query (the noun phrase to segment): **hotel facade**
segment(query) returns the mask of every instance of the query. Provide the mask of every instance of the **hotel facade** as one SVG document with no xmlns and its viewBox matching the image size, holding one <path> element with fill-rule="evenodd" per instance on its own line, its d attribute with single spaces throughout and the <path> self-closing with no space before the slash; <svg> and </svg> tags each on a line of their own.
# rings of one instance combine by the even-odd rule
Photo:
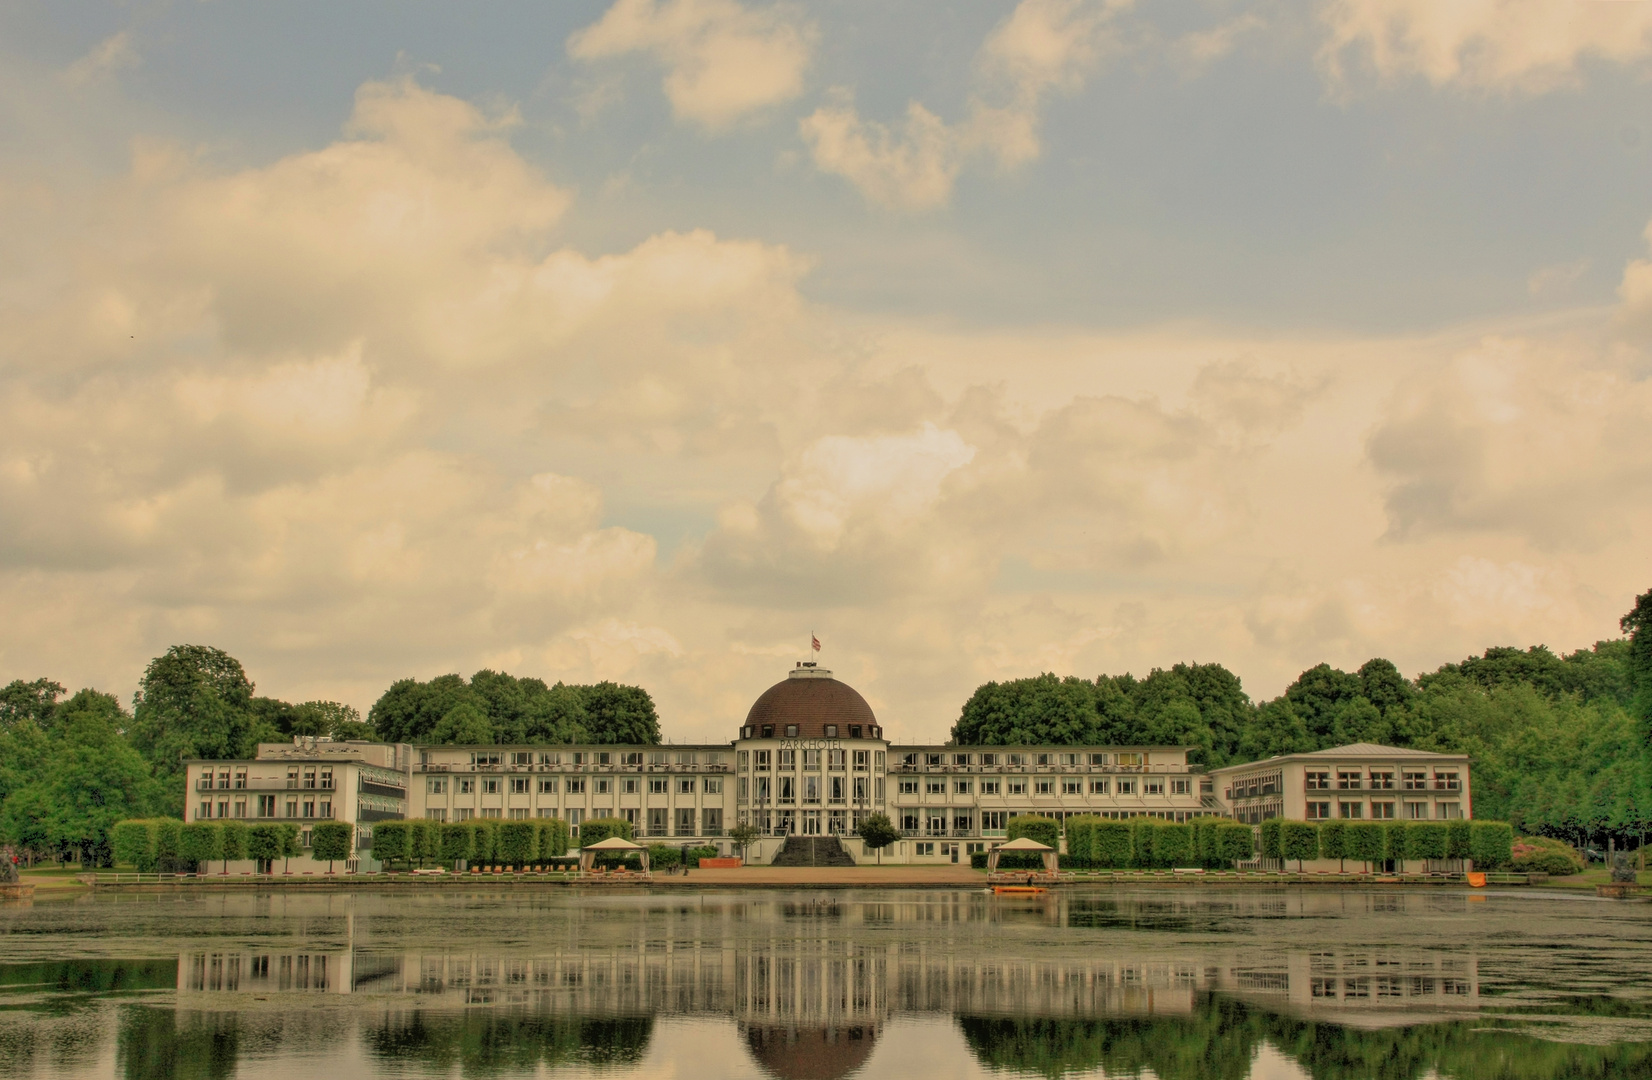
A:
<svg viewBox="0 0 1652 1080">
<path fill-rule="evenodd" d="M 886 813 L 902 835 L 880 858 L 895 862 L 961 862 L 1005 835 L 1008 819 L 1022 814 L 1186 821 L 1202 816 L 1305 817 L 1305 790 L 1284 796 L 1286 785 L 1310 782 L 1312 754 L 1208 772 L 1188 762 L 1189 747 L 892 745 L 864 697 L 823 668 L 801 663 L 757 699 L 730 743 L 687 746 L 409 746 L 299 738 L 292 744 L 262 744 L 253 760 L 189 762 L 187 817 L 296 821 L 304 847 L 315 820 L 346 820 L 358 824 L 357 851 L 369 850 L 373 821 L 414 817 L 443 822 L 561 817 L 575 833 L 586 819 L 616 817 L 629 822 L 637 839 L 734 849 L 728 832 L 737 824 L 754 824 L 764 836 L 746 852 L 752 862 L 768 862 L 790 836 L 841 837 L 843 850 L 858 863 L 880 860 L 854 833 L 866 815 Z M 1468 817 L 1467 759 L 1376 747 L 1424 769 L 1433 783 L 1453 770 L 1462 788 L 1455 799 L 1419 795 L 1434 815 L 1455 802 L 1455 813 Z M 1327 765 L 1328 774 L 1359 770 L 1362 783 L 1410 774 L 1400 766 L 1356 753 Z M 1330 802 L 1352 804 L 1351 788 Z"/>
</svg>

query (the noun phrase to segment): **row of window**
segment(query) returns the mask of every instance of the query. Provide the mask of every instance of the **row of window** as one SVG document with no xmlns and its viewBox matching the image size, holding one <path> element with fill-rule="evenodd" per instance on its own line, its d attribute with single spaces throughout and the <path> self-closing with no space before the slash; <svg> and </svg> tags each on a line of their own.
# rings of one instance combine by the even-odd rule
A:
<svg viewBox="0 0 1652 1080">
<path fill-rule="evenodd" d="M 776 802 L 786 804 L 797 803 L 800 789 L 803 803 L 820 803 L 823 797 L 831 803 L 845 803 L 852 797 L 855 802 L 865 803 L 874 792 L 877 801 L 884 801 L 884 779 L 879 777 L 829 775 L 825 777 L 805 774 L 802 778 L 782 775 L 774 778 L 763 776 L 738 778 L 738 795 L 740 802 L 748 801 L 748 792 L 754 792 L 758 803 Z"/>
<path fill-rule="evenodd" d="M 1399 805 L 1390 801 L 1373 801 L 1368 804 L 1362 801 L 1338 801 L 1336 805 L 1336 817 L 1351 820 L 1394 820 Z M 1423 801 L 1405 801 L 1400 811 L 1406 820 L 1429 820 L 1431 803 Z M 1306 805 L 1306 817 L 1310 820 L 1327 820 L 1332 818 L 1332 803 L 1328 801 L 1308 801 Z M 1437 820 L 1453 820 L 1462 818 L 1461 805 L 1456 802 L 1440 802 L 1435 804 Z"/>
<path fill-rule="evenodd" d="M 867 771 L 871 762 L 875 760 L 878 771 L 883 771 L 885 764 L 885 751 L 847 750 L 839 748 L 805 749 L 801 751 L 804 771 L 820 771 L 823 761 L 829 770 L 844 771 L 852 760 L 854 771 Z M 755 751 L 737 751 L 737 767 L 740 772 L 748 771 L 748 754 L 757 771 L 769 771 L 773 762 L 780 771 L 793 771 L 797 769 L 799 751 L 790 747 L 777 750 L 760 749 Z"/>
<path fill-rule="evenodd" d="M 1087 794 L 1130 796 L 1136 795 L 1161 796 L 1166 793 L 1167 783 L 1171 795 L 1191 795 L 1192 778 L 1171 778 L 1145 777 L 1139 778 L 1043 779 L 1026 780 L 1012 778 L 1008 780 L 990 779 L 979 780 L 957 779 L 951 781 L 951 794 L 965 796 L 972 795 L 977 785 L 982 796 L 1012 795 L 1027 795 L 1030 786 L 1033 794 L 1046 796 L 1058 794 L 1078 796 Z M 927 778 L 921 782 L 926 795 L 947 795 L 949 781 L 942 778 Z M 919 795 L 920 780 L 915 779 L 900 779 L 898 792 L 902 795 Z"/>
<path fill-rule="evenodd" d="M 881 728 L 876 725 L 848 724 L 841 726 L 837 724 L 826 724 L 823 728 L 825 738 L 839 738 L 841 733 L 850 739 L 871 738 L 881 738 Z M 772 724 L 742 726 L 742 738 L 749 739 L 758 738 L 771 739 L 776 737 L 777 729 L 786 738 L 798 738 L 800 729 L 798 724 L 787 724 L 778 727 Z"/>
<path fill-rule="evenodd" d="M 261 818 L 332 818 L 332 801 L 330 797 L 288 798 L 284 799 L 285 813 L 280 813 L 282 800 L 274 795 L 258 795 L 256 801 L 256 817 Z M 196 820 L 223 819 L 227 818 L 244 819 L 248 818 L 248 803 L 245 797 L 235 799 L 201 800 L 197 806 Z"/>
<path fill-rule="evenodd" d="M 539 794 L 554 795 L 560 789 L 571 795 L 594 794 L 612 794 L 616 789 L 623 794 L 640 794 L 645 782 L 649 795 L 666 795 L 674 789 L 678 795 L 694 795 L 697 790 L 706 794 L 721 794 L 723 790 L 723 777 L 640 778 L 628 777 L 561 778 L 505 777 L 484 777 L 432 777 L 427 779 L 427 792 L 433 795 L 443 795 L 447 793 L 497 795 L 507 790 L 514 795 L 530 794 L 536 789 Z"/>
<path fill-rule="evenodd" d="M 721 765 L 725 756 L 722 752 L 665 751 L 474 751 L 469 754 L 471 766 L 493 767 L 508 764 L 513 766 L 562 765 L 566 757 L 567 764 L 580 765 L 635 767 L 644 765 L 661 766 L 674 764 L 682 766 L 702 764 Z M 422 754 L 422 763 L 431 764 L 430 752 Z"/>
<path fill-rule="evenodd" d="M 1357 769 L 1335 771 L 1335 790 L 1396 790 L 1396 774 L 1394 770 L 1372 769 L 1368 774 Z M 1458 771 L 1435 769 L 1431 777 L 1427 770 L 1400 770 L 1399 789 L 1415 791 L 1432 790 L 1460 790 L 1460 775 Z M 1329 790 L 1333 788 L 1331 771 L 1306 771 L 1306 790 Z"/>
<path fill-rule="evenodd" d="M 286 770 L 286 787 L 297 789 L 330 789 L 334 787 L 333 767 L 329 766 L 293 766 Z M 202 790 L 245 790 L 249 781 L 247 767 L 226 768 L 214 770 L 210 768 L 204 769 L 197 780 L 197 789 Z"/>
<path fill-rule="evenodd" d="M 908 752 L 901 755 L 901 766 L 908 768 L 926 767 L 931 768 L 968 766 L 975 764 L 986 767 L 1011 766 L 1073 766 L 1086 765 L 1097 766 L 1114 765 L 1126 767 L 1141 767 L 1147 763 L 1146 754 L 1140 752 L 1095 753 L 1061 752 L 991 752 L 975 753 L 953 752 Z"/>
<path fill-rule="evenodd" d="M 624 808 L 617 810 L 602 809 L 594 812 L 597 816 L 616 816 L 628 821 L 633 827 L 634 835 L 661 836 L 723 836 L 723 811 L 719 808 L 709 808 L 698 811 L 692 807 L 672 809 L 664 808 Z M 554 808 L 542 807 L 533 815 L 528 808 L 456 808 L 450 811 L 444 808 L 431 808 L 426 811 L 427 819 L 438 823 L 451 821 L 459 823 L 474 820 L 525 820 L 535 816 L 542 818 L 562 818 L 569 823 L 572 832 L 576 837 L 587 812 L 582 808 L 570 808 L 560 813 Z"/>
</svg>

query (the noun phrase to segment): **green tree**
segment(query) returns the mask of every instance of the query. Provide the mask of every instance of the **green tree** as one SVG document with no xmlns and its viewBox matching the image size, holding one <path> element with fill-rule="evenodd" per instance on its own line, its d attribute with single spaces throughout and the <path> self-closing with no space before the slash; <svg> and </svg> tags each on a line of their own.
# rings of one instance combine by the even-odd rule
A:
<svg viewBox="0 0 1652 1080">
<path fill-rule="evenodd" d="M 1444 823 L 1434 822 L 1418 822 L 1411 825 L 1408 840 L 1408 848 L 1413 859 L 1432 860 L 1442 860 L 1447 858 L 1448 846 L 1448 834 Z"/>
<path fill-rule="evenodd" d="M 141 819 L 131 819 L 116 823 L 111 830 L 111 848 L 115 865 L 131 865 L 140 873 L 154 872 L 156 865 L 156 836 L 153 822 Z"/>
<path fill-rule="evenodd" d="M 346 860 L 350 857 L 354 831 L 354 827 L 350 823 L 341 821 L 322 821 L 316 823 L 312 830 L 312 841 L 311 852 L 312 858 L 318 860 L 325 859 L 329 862 L 328 874 L 333 873 L 334 863 L 340 860 Z"/>
<path fill-rule="evenodd" d="M 1255 832 L 1251 826 L 1233 822 L 1223 822 L 1217 826 L 1215 833 L 1215 849 L 1220 859 L 1231 864 L 1252 859 L 1255 853 Z"/>
<path fill-rule="evenodd" d="M 283 846 L 279 827 L 272 823 L 258 823 L 249 828 L 247 842 L 247 855 L 258 864 L 272 864 L 274 859 L 282 857 Z"/>
<path fill-rule="evenodd" d="M 499 827 L 498 847 L 500 860 L 510 866 L 521 867 L 530 864 L 538 856 L 537 845 L 537 830 L 534 822 L 525 820 L 503 821 Z"/>
<path fill-rule="evenodd" d="M 1412 857 L 1410 848 L 1411 830 L 1408 822 L 1394 821 L 1383 824 L 1385 842 L 1384 857 L 1396 861 L 1396 869 L 1403 871 L 1405 862 Z"/>
<path fill-rule="evenodd" d="M 222 845 L 223 873 L 227 875 L 227 865 L 229 861 L 237 861 L 248 858 L 248 826 L 243 821 L 229 820 L 222 823 Z"/>
<path fill-rule="evenodd" d="M 1059 847 L 1059 825 L 1055 819 L 1046 816 L 1031 814 L 1024 814 L 1008 818 L 1005 839 L 1010 840 L 1025 837 L 1054 849 Z"/>
<path fill-rule="evenodd" d="M 169 782 L 183 770 L 183 761 L 193 758 L 240 758 L 252 755 L 254 728 L 251 706 L 253 686 L 239 662 L 220 649 L 180 644 L 149 663 L 135 698 L 132 743 L 154 766 L 158 776 Z"/>
<path fill-rule="evenodd" d="M 223 846 L 221 829 L 218 824 L 206 821 L 187 822 L 181 829 L 180 855 L 185 863 L 191 867 L 192 872 L 198 873 L 201 864 L 217 860 L 222 857 Z"/>
<path fill-rule="evenodd" d="M 1075 677 L 1060 678 L 1047 672 L 1036 677 L 981 685 L 964 705 L 959 719 L 953 729 L 953 740 L 960 745 L 1074 745 L 1098 742 L 1097 690 L 1093 684 Z"/>
<path fill-rule="evenodd" d="M 1373 862 L 1384 857 L 1385 841 L 1383 829 L 1379 823 L 1367 821 L 1351 821 L 1346 825 L 1345 840 L 1347 857 L 1366 863 L 1366 873 L 1371 872 Z"/>
<path fill-rule="evenodd" d="M 17 678 L 0 690 L 0 731 L 8 730 L 21 723 L 32 723 L 44 732 L 51 728 L 58 700 L 66 692 L 63 686 L 50 679 L 40 678 L 29 682 Z"/>
<path fill-rule="evenodd" d="M 1652 741 L 1652 590 L 1638 596 L 1632 609 L 1620 619 L 1620 628 L 1628 635 L 1627 664 L 1633 713 L 1640 722 L 1643 741 Z"/>
<path fill-rule="evenodd" d="M 1266 859 L 1281 860 L 1285 858 L 1282 841 L 1283 819 L 1277 818 L 1268 818 L 1260 823 L 1259 830 L 1261 856 Z"/>
<path fill-rule="evenodd" d="M 1290 821 L 1283 824 L 1281 834 L 1281 843 L 1282 857 L 1287 860 L 1292 859 L 1297 861 L 1299 874 L 1302 870 L 1304 861 L 1317 859 L 1320 855 L 1320 840 L 1319 829 L 1314 823 Z"/>
<path fill-rule="evenodd" d="M 585 724 L 590 741 L 601 744 L 636 745 L 657 745 L 660 741 L 660 730 L 655 704 L 647 691 L 639 687 L 605 682 L 581 688 L 581 696 L 585 714 Z"/>
<path fill-rule="evenodd" d="M 882 850 L 899 839 L 899 833 L 888 816 L 882 813 L 872 813 L 862 819 L 856 830 L 866 847 L 876 852 L 880 866 Z"/>
<path fill-rule="evenodd" d="M 1159 824 L 1155 842 L 1155 860 L 1167 868 L 1190 865 L 1193 861 L 1192 831 L 1190 826 L 1183 823 L 1164 822 Z"/>
<path fill-rule="evenodd" d="M 456 706 L 443 717 L 431 732 L 430 741 L 450 745 L 490 745 L 495 743 L 497 734 L 492 723 L 477 705 L 466 702 Z"/>
<path fill-rule="evenodd" d="M 373 728 L 361 720 L 360 713 L 352 706 L 332 701 L 316 700 L 302 703 L 292 708 L 287 733 L 291 735 L 324 736 L 340 741 L 351 740 L 376 741 L 377 735 Z"/>
<path fill-rule="evenodd" d="M 1476 870 L 1494 870 L 1508 865 L 1512 860 L 1513 830 L 1506 822 L 1473 821 L 1471 828 L 1471 857 Z"/>
<path fill-rule="evenodd" d="M 1349 857 L 1347 845 L 1347 822 L 1339 819 L 1322 822 L 1320 826 L 1320 841 L 1321 857 L 1328 859 L 1335 858 L 1339 863 L 1339 872 L 1345 871 L 1344 860 Z"/>
<path fill-rule="evenodd" d="M 581 847 L 589 847 L 606 839 L 616 836 L 626 840 L 632 840 L 632 827 L 629 822 L 619 818 L 608 817 L 588 819 L 581 827 Z"/>
<path fill-rule="evenodd" d="M 762 833 L 760 828 L 748 822 L 741 822 L 729 830 L 729 836 L 740 852 L 743 862 L 749 847 L 761 837 Z"/>
<path fill-rule="evenodd" d="M 290 873 L 290 859 L 302 854 L 303 850 L 300 844 L 300 831 L 297 823 L 283 822 L 275 826 L 277 832 L 281 855 L 284 865 L 283 870 L 284 874 Z"/>
<path fill-rule="evenodd" d="M 440 857 L 443 862 L 456 869 L 459 861 L 470 860 L 473 856 L 475 841 L 475 828 L 471 823 L 444 823 L 440 830 Z"/>
<path fill-rule="evenodd" d="M 1099 868 L 1126 868 L 1133 862 L 1132 830 L 1127 822 L 1110 820 L 1097 823 L 1092 829 L 1090 858 L 1093 865 Z"/>
</svg>

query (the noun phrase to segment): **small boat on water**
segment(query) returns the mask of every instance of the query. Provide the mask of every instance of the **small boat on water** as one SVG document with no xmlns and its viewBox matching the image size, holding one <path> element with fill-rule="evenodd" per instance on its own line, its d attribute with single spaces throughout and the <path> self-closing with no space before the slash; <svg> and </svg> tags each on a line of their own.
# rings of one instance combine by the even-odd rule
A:
<svg viewBox="0 0 1652 1080">
<path fill-rule="evenodd" d="M 1029 885 L 998 885 L 993 887 L 993 892 L 998 895 L 1034 895 L 1043 894 L 1047 891 L 1045 887 Z"/>
</svg>

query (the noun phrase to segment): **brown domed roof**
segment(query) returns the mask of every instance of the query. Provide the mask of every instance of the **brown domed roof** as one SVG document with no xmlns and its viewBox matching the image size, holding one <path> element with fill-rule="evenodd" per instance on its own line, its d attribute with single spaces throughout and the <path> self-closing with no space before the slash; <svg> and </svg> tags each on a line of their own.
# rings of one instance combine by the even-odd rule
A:
<svg viewBox="0 0 1652 1080">
<path fill-rule="evenodd" d="M 870 1055 L 877 1036 L 875 1024 L 867 1023 L 827 1029 L 801 1029 L 776 1026 L 748 1026 L 745 1031 L 748 1049 L 754 1060 L 768 1073 L 779 1080 L 837 1080 L 857 1072 Z"/>
<path fill-rule="evenodd" d="M 874 713 L 863 697 L 850 686 L 833 678 L 825 669 L 799 667 L 789 677 L 766 690 L 751 707 L 742 730 L 743 737 L 759 736 L 765 724 L 773 727 L 772 736 L 806 738 L 851 737 L 850 725 L 860 725 L 860 737 L 881 738 Z M 834 725 L 837 729 L 828 736 L 827 725 Z M 796 725 L 796 733 L 787 729 Z"/>
</svg>

